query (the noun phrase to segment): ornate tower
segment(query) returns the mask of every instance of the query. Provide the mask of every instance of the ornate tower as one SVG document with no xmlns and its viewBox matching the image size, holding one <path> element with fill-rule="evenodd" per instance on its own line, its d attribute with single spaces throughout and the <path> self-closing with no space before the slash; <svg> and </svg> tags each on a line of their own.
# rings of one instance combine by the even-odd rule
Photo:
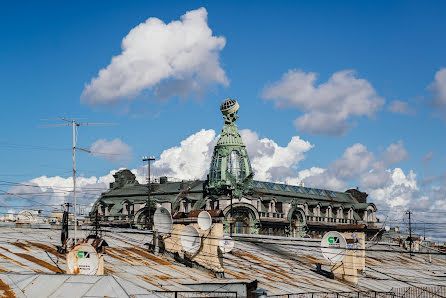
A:
<svg viewBox="0 0 446 298">
<path fill-rule="evenodd" d="M 252 169 L 245 145 L 242 140 L 236 124 L 237 114 L 239 109 L 239 105 L 237 101 L 232 99 L 227 99 L 222 102 L 220 109 L 223 115 L 225 122 L 219 139 L 214 149 L 210 167 L 208 190 L 211 194 L 227 194 L 231 189 L 234 196 L 240 199 L 244 193 L 250 192 L 253 187 L 252 183 L 253 177 Z"/>
</svg>

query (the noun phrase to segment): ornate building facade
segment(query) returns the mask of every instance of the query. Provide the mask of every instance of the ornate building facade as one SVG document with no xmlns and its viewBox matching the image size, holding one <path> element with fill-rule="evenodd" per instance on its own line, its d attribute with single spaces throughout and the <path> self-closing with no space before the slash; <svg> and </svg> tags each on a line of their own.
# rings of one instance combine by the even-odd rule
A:
<svg viewBox="0 0 446 298">
<path fill-rule="evenodd" d="M 130 170 L 121 170 L 114 175 L 115 181 L 110 184 L 110 189 L 102 194 L 95 203 L 90 214 L 92 219 L 98 214 L 101 220 L 109 225 L 146 228 L 157 206 L 161 205 L 171 211 L 175 219 L 185 218 L 192 210 L 221 210 L 226 231 L 232 229 L 233 233 L 250 234 L 262 234 L 298 237 L 317 237 L 329 230 L 364 231 L 369 237 L 381 231 L 381 225 L 376 217 L 376 206 L 372 203 L 367 203 L 367 194 L 353 188 L 343 192 L 255 180 L 248 154 L 237 127 L 236 122 L 238 116 L 239 104 L 234 99 L 225 99 L 220 108 L 225 122 L 219 139 L 214 149 L 207 180 L 172 182 L 161 176 L 158 182 L 144 185 L 138 183 Z M 150 191 L 150 201 L 147 199 Z"/>
</svg>

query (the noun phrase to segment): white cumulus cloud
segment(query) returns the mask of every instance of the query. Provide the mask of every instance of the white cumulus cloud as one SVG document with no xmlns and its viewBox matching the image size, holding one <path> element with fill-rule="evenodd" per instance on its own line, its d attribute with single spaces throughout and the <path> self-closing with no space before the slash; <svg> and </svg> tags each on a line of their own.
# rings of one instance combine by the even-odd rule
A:
<svg viewBox="0 0 446 298">
<path fill-rule="evenodd" d="M 375 156 L 372 152 L 368 151 L 367 147 L 360 143 L 356 143 L 345 150 L 341 158 L 335 160 L 329 163 L 325 170 L 317 172 L 313 172 L 315 175 L 309 175 L 304 178 L 303 181 L 308 186 L 328 189 L 340 191 L 345 191 L 350 181 L 357 179 L 363 174 L 377 164 L 377 160 Z"/>
<path fill-rule="evenodd" d="M 281 146 L 271 139 L 265 138 L 260 139 L 257 133 L 247 129 L 241 131 L 242 138 L 248 149 L 255 175 L 254 179 L 298 184 L 306 177 L 321 173 L 325 169 L 315 168 L 298 170 L 299 162 L 305 158 L 304 153 L 310 150 L 313 146 L 308 142 L 301 139 L 297 136 L 292 137 L 287 146 Z M 208 173 L 213 150 L 219 136 L 211 129 L 207 130 L 202 129 L 181 141 L 179 145 L 164 150 L 156 161 L 152 163 L 151 172 L 155 177 L 166 176 L 184 180 L 205 179 Z M 50 209 L 55 208 L 66 201 L 72 202 L 72 192 L 73 182 L 72 177 L 53 177 L 41 176 L 12 187 L 8 190 L 8 194 L 3 196 L 3 204 L 9 206 L 15 205 L 32 206 L 38 205 Z M 77 177 L 77 198 L 79 203 L 86 207 L 97 199 L 101 193 L 109 187 L 109 183 L 114 181 L 113 175 L 118 169 L 103 176 Z M 124 150 L 117 150 L 123 143 L 117 139 L 112 141 L 100 140 L 93 144 L 92 151 L 110 154 L 121 154 Z M 136 175 L 136 179 L 141 183 L 146 183 L 147 167 L 141 167 L 130 170 Z"/>
<path fill-rule="evenodd" d="M 4 205 L 28 206 L 31 209 L 45 209 L 43 210 L 59 209 L 60 205 L 66 202 L 72 203 L 73 197 L 73 181 L 72 177 L 65 177 L 55 176 L 51 177 L 45 176 L 40 176 L 13 186 L 8 189 L 8 194 L 4 195 L 2 199 Z M 88 206 L 98 198 L 100 194 L 108 188 L 110 182 L 114 181 L 113 175 L 116 171 L 114 170 L 103 176 L 99 177 L 94 176 L 88 177 L 78 176 L 76 180 L 76 192 L 77 204 L 81 204 L 81 208 L 86 212 L 90 211 Z"/>
<path fill-rule="evenodd" d="M 133 98 L 141 94 L 142 90 L 149 90 L 158 98 L 167 98 L 174 95 L 185 96 L 192 92 L 201 93 L 209 86 L 215 84 L 220 84 L 227 86 L 229 82 L 219 62 L 219 53 L 224 48 L 226 41 L 224 37 L 217 37 L 212 35 L 212 31 L 207 24 L 207 12 L 205 7 L 186 12 L 180 20 L 171 22 L 167 24 L 157 18 L 153 17 L 133 28 L 122 41 L 122 53 L 112 58 L 111 63 L 105 68 L 100 70 L 98 76 L 92 79 L 90 83 L 86 85 L 81 97 L 82 102 L 90 104 L 113 104 L 124 98 Z"/>
<path fill-rule="evenodd" d="M 446 108 L 446 68 L 441 68 L 440 70 L 436 72 L 434 81 L 429 87 L 430 90 L 434 93 L 435 97 L 431 103 L 432 105 L 443 108 Z"/>
<path fill-rule="evenodd" d="M 217 140 L 215 131 L 211 129 L 207 130 L 203 129 L 202 130 L 188 137 L 184 140 L 178 146 L 167 149 L 162 152 L 159 159 L 154 162 L 152 167 L 154 174 L 160 176 L 164 175 L 170 177 L 182 179 L 204 179 L 209 169 L 210 162 L 214 146 Z"/>
<path fill-rule="evenodd" d="M 93 143 L 90 148 L 91 154 L 95 156 L 105 158 L 109 160 L 114 162 L 125 161 L 131 161 L 131 156 L 132 150 L 130 146 L 121 141 L 119 138 L 115 138 L 114 140 L 108 141 L 105 139 L 100 139 Z"/>
<path fill-rule="evenodd" d="M 356 77 L 356 73 L 351 70 L 345 70 L 334 73 L 327 81 L 316 86 L 317 74 L 312 72 L 308 73 L 297 70 L 290 70 L 278 81 L 265 87 L 263 93 L 263 97 L 269 100 L 273 100 L 278 107 L 294 107 L 300 109 L 304 114 L 295 120 L 294 124 L 299 129 L 315 134 L 338 136 L 344 134 L 352 125 L 350 119 L 355 116 L 357 117 L 362 116 L 374 117 L 375 113 L 381 108 L 385 100 L 377 95 L 375 90 L 367 80 Z"/>
<path fill-rule="evenodd" d="M 419 189 L 417 184 L 416 175 L 412 170 L 406 175 L 401 168 L 396 168 L 392 170 L 387 170 L 390 177 L 390 181 L 387 186 L 375 189 L 372 189 L 368 192 L 371 198 L 379 203 L 383 203 L 391 207 L 407 207 L 417 199 L 419 198 Z"/>
<path fill-rule="evenodd" d="M 382 155 L 383 162 L 389 165 L 398 163 L 409 158 L 409 154 L 408 153 L 404 147 L 403 143 L 400 139 L 400 141 L 394 144 L 390 144 Z"/>
<path fill-rule="evenodd" d="M 266 138 L 259 139 L 258 134 L 250 130 L 246 129 L 240 131 L 243 140 L 247 148 L 253 170 L 255 174 L 255 179 L 268 181 L 281 179 L 296 175 L 296 170 L 298 167 L 298 163 L 305 158 L 304 153 L 310 150 L 314 146 L 307 141 L 303 140 L 298 136 L 293 136 L 287 146 L 281 147 L 273 140 Z"/>
</svg>

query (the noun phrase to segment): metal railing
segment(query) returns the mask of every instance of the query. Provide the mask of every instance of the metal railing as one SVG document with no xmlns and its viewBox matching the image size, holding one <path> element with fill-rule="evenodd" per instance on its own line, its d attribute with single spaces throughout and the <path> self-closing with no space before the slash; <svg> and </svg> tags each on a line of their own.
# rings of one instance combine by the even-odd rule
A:
<svg viewBox="0 0 446 298">
<path fill-rule="evenodd" d="M 260 213 L 259 211 L 259 216 L 262 218 L 284 218 L 284 213 L 276 212 L 265 212 L 261 211 Z"/>
<path fill-rule="evenodd" d="M 184 298 L 207 297 L 238 297 L 236 291 L 156 291 L 156 296 L 159 297 Z"/>
<path fill-rule="evenodd" d="M 268 295 L 268 297 L 287 298 L 341 298 L 352 297 L 363 298 L 367 297 L 388 298 L 410 298 L 414 297 L 421 298 L 433 298 L 446 297 L 446 286 L 430 286 L 428 287 L 411 287 L 399 288 L 393 289 L 387 292 L 373 291 L 344 292 L 324 292 L 302 293 L 297 293 L 278 295 Z"/>
</svg>

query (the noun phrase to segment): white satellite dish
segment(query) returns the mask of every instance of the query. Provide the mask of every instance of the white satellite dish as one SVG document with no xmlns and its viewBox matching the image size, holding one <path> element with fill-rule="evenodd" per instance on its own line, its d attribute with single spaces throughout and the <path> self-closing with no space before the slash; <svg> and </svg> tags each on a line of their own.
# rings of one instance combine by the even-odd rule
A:
<svg viewBox="0 0 446 298">
<path fill-rule="evenodd" d="M 185 251 L 192 254 L 196 253 L 200 248 L 201 244 L 201 240 L 200 236 L 198 232 L 194 227 L 190 226 L 186 226 L 183 230 L 181 234 L 181 242 L 183 249 L 183 251 Z"/>
<path fill-rule="evenodd" d="M 390 230 L 390 226 L 385 226 L 385 231 L 389 232 Z"/>
<path fill-rule="evenodd" d="M 77 245 L 68 253 L 67 258 L 67 262 L 68 272 L 71 274 L 94 275 L 97 273 L 99 266 L 99 257 L 94 247 L 86 242 L 81 244 Z"/>
<path fill-rule="evenodd" d="M 341 262 L 344 258 L 346 254 L 346 250 L 347 244 L 346 240 L 344 236 L 338 232 L 334 231 L 330 231 L 325 234 L 321 241 L 321 248 L 322 254 L 327 261 L 334 263 Z"/>
<path fill-rule="evenodd" d="M 233 239 L 232 238 L 228 236 L 225 236 L 219 240 L 219 247 L 222 253 L 227 253 L 231 252 L 234 247 L 235 243 Z"/>
<path fill-rule="evenodd" d="M 198 216 L 197 223 L 198 221 L 198 225 L 201 230 L 206 231 L 211 227 L 212 221 L 211 215 L 206 211 L 201 211 Z"/>
<path fill-rule="evenodd" d="M 158 207 L 160 208 L 157 208 L 154 214 L 154 223 L 156 231 L 161 234 L 167 234 L 171 231 L 173 223 L 173 221 L 172 217 L 170 213 L 167 209 L 163 207 Z"/>
</svg>

